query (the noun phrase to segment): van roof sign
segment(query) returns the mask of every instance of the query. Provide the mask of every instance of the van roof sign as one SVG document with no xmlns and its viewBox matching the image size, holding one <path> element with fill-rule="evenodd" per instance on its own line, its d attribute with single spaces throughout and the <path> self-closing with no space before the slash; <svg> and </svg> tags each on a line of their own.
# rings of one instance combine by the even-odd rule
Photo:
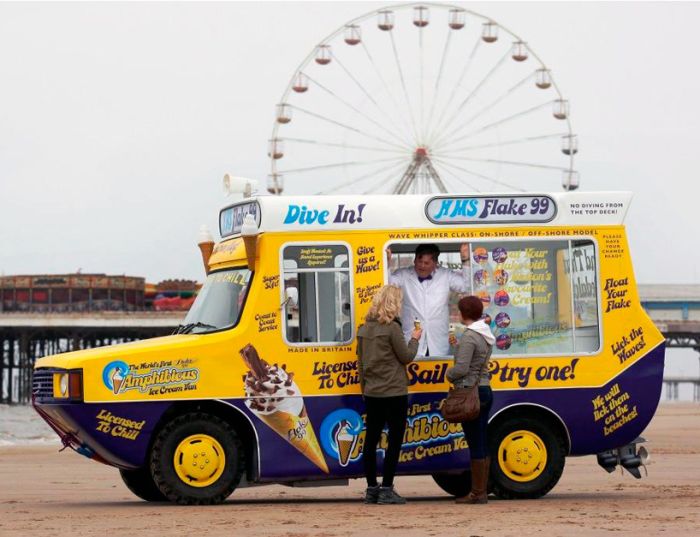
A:
<svg viewBox="0 0 700 537">
<path fill-rule="evenodd" d="M 552 197 L 545 195 L 520 195 L 504 196 L 445 196 L 435 197 L 429 200 L 426 205 L 426 217 L 435 224 L 461 224 L 544 223 L 553 220 L 557 212 L 557 205 Z"/>
<path fill-rule="evenodd" d="M 221 211 L 220 226 L 222 238 L 239 233 L 246 211 L 258 211 L 255 215 L 261 233 L 270 232 L 358 230 L 436 228 L 452 226 L 533 226 L 621 225 L 631 203 L 632 193 L 618 191 L 596 192 L 575 192 L 481 193 L 442 193 L 419 195 L 336 195 L 290 196 L 260 195 L 255 198 L 228 205 Z M 257 201 L 257 207 L 250 206 Z"/>
<path fill-rule="evenodd" d="M 219 222 L 219 229 L 221 237 L 223 238 L 240 233 L 243 222 L 246 215 L 250 214 L 254 215 L 258 226 L 260 226 L 261 218 L 261 214 L 259 203 L 254 200 L 233 205 L 225 208 L 220 211 Z"/>
</svg>

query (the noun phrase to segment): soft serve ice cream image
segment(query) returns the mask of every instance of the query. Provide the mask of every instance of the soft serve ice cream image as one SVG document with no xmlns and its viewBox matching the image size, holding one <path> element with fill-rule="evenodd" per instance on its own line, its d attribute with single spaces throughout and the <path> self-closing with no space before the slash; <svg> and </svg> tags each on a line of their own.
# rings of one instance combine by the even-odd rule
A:
<svg viewBox="0 0 700 537">
<path fill-rule="evenodd" d="M 115 368 L 112 377 L 113 388 L 114 394 L 118 394 L 122 385 L 124 378 L 121 372 L 118 368 Z"/>
<path fill-rule="evenodd" d="M 346 420 L 340 422 L 335 433 L 335 439 L 338 450 L 338 458 L 340 465 L 344 467 L 348 465 L 354 448 L 358 440 L 358 436 L 352 433 L 351 424 Z"/>
<path fill-rule="evenodd" d="M 249 344 L 239 351 L 250 371 L 244 377 L 246 404 L 250 411 L 327 474 L 329 471 L 313 428 L 307 414 L 302 394 L 293 379 L 293 373 L 287 372 L 285 366 L 270 365 L 264 360 L 260 358 L 257 350 Z"/>
</svg>

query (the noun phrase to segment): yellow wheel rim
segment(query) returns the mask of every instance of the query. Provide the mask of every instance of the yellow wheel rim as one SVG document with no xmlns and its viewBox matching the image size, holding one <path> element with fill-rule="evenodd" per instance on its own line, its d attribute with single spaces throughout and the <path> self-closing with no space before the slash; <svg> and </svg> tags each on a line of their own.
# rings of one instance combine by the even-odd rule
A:
<svg viewBox="0 0 700 537">
<path fill-rule="evenodd" d="M 544 470 L 547 462 L 547 449 L 541 438 L 533 432 L 525 430 L 519 430 L 509 434 L 501 441 L 498 451 L 498 459 L 499 467 L 508 478 L 518 482 L 529 482 L 540 476 Z"/>
<path fill-rule="evenodd" d="M 175 451 L 173 461 L 174 467 L 179 478 L 185 483 L 194 487 L 206 487 L 216 482 L 225 470 L 226 459 L 224 451 L 220 443 L 213 437 L 204 434 L 190 435 L 180 442 Z"/>
</svg>

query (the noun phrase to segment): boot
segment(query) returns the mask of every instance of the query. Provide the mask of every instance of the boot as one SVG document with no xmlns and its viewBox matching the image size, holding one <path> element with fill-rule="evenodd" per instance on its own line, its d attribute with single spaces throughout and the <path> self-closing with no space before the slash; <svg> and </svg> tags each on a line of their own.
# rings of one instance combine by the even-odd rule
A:
<svg viewBox="0 0 700 537">
<path fill-rule="evenodd" d="M 365 492 L 364 503 L 371 504 L 376 504 L 378 500 L 380 489 L 379 484 L 374 486 L 368 486 Z"/>
<path fill-rule="evenodd" d="M 467 496 L 461 497 L 456 499 L 456 503 L 465 504 L 487 504 L 487 488 L 489 472 L 490 458 L 482 459 L 472 459 L 471 464 L 471 491 Z"/>
<path fill-rule="evenodd" d="M 406 500 L 396 492 L 393 486 L 387 487 L 380 487 L 377 503 L 380 504 L 405 504 Z"/>
</svg>

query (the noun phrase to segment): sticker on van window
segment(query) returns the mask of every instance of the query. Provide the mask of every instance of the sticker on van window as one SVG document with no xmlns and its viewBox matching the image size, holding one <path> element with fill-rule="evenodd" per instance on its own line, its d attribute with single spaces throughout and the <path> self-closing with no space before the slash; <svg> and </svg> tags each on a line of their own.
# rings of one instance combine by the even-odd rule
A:
<svg viewBox="0 0 700 537">
<path fill-rule="evenodd" d="M 546 195 L 538 196 L 514 195 L 516 196 L 471 196 L 437 197 L 433 198 L 427 203 L 425 212 L 428 219 L 432 222 L 438 224 L 509 223 L 542 223 L 551 221 L 556 215 L 557 209 L 554 199 Z M 499 251 L 496 256 L 502 255 Z"/>
</svg>

